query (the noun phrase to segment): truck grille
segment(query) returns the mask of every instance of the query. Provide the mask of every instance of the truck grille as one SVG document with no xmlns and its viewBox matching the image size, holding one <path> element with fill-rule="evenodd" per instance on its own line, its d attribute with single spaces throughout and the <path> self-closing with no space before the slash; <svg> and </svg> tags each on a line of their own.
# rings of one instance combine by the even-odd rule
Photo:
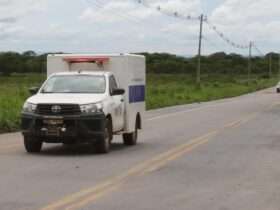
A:
<svg viewBox="0 0 280 210">
<path fill-rule="evenodd" d="M 42 115 L 74 115 L 81 114 L 80 106 L 75 104 L 39 104 L 37 107 L 36 113 Z"/>
</svg>

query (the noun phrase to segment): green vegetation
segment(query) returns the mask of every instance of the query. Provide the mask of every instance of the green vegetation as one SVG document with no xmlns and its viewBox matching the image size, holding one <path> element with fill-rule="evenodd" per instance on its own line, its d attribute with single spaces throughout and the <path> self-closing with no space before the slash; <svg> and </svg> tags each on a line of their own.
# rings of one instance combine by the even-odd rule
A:
<svg viewBox="0 0 280 210">
<path fill-rule="evenodd" d="M 42 82 L 43 76 L 36 74 L 30 74 L 20 75 L 16 74 L 10 77 L 0 77 L 0 132 L 9 131 L 13 131 L 19 128 L 20 122 L 20 112 L 23 104 L 25 100 L 29 95 L 28 88 L 38 85 Z"/>
<path fill-rule="evenodd" d="M 237 75 L 246 75 L 248 68 L 248 58 L 237 54 L 226 54 L 223 52 L 219 52 L 208 56 L 202 56 L 201 61 L 201 67 L 202 73 L 207 74 L 212 74 Z M 195 74 L 197 67 L 197 58 L 195 57 L 187 58 L 179 56 L 162 53 L 161 54 L 157 53 L 151 54 L 145 53 L 141 53 L 147 57 L 147 69 L 148 73 L 153 73 L 184 74 Z M 268 59 L 270 55 L 272 58 L 272 73 L 277 74 L 279 67 L 279 54 L 274 53 L 270 53 L 263 57 L 252 57 L 252 73 L 260 76 L 267 77 L 269 76 L 269 64 Z"/>
<path fill-rule="evenodd" d="M 277 78 L 268 79 L 258 78 L 254 75 L 248 86 L 247 77 L 241 75 L 233 77 L 225 76 L 220 74 L 212 75 L 203 75 L 203 84 L 199 89 L 194 82 L 195 78 L 188 75 L 174 75 L 163 74 L 159 75 L 153 74 L 149 74 L 147 80 L 148 78 L 147 93 L 147 108 L 152 109 L 174 105 L 178 105 L 197 102 L 201 102 L 225 98 L 237 96 L 274 86 L 278 80 Z"/>
<path fill-rule="evenodd" d="M 23 53 L 22 54 L 14 52 L 4 52 L 0 53 L 0 75 L 8 76 L 13 73 L 25 73 L 34 72 L 39 73 L 46 72 L 46 55 L 48 54 L 38 55 L 32 51 L 28 51 Z"/>
<path fill-rule="evenodd" d="M 189 103 L 206 101 L 236 96 L 273 86 L 277 83 L 277 78 L 269 75 L 267 57 L 257 57 L 253 58 L 252 76 L 249 82 L 247 80 L 247 58 L 234 54 L 216 53 L 212 55 L 202 58 L 202 87 L 197 87 L 195 83 L 196 58 L 188 58 L 167 54 L 153 54 L 141 53 L 147 56 L 147 108 L 152 109 L 169 106 Z M 24 101 L 29 95 L 28 88 L 40 85 L 44 79 L 41 73 L 46 71 L 46 55 L 36 55 L 34 52 L 30 51 L 22 54 L 12 52 L 4 53 L 0 53 L 0 132 L 4 132 L 18 130 L 20 123 L 20 112 Z M 272 74 L 275 75 L 278 73 L 278 54 L 272 54 L 273 59 Z"/>
<path fill-rule="evenodd" d="M 2 75 L 7 76 L 13 73 L 39 73 L 46 72 L 46 58 L 47 54 L 38 55 L 32 51 L 28 51 L 21 54 L 14 52 L 0 52 L 0 76 Z M 164 53 L 155 53 L 151 54 L 147 53 L 139 53 L 146 56 L 147 62 L 147 72 L 160 74 L 164 73 L 173 74 L 196 74 L 197 58 L 195 57 L 188 58 Z M 219 52 L 208 56 L 202 56 L 201 62 L 201 69 L 204 74 L 210 74 L 217 73 L 230 75 L 228 74 L 247 74 L 248 58 L 242 56 L 237 54 L 226 54 L 223 52 Z M 252 57 L 252 73 L 265 76 L 268 76 L 268 57 L 272 55 L 272 73 L 278 73 L 278 66 L 279 54 L 274 53 L 270 53 L 263 57 Z"/>
</svg>

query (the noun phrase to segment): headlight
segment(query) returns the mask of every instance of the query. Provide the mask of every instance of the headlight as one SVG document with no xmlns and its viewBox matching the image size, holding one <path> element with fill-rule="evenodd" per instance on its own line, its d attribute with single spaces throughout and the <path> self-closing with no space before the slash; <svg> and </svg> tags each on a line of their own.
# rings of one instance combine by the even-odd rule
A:
<svg viewBox="0 0 280 210">
<path fill-rule="evenodd" d="M 25 102 L 23 106 L 23 112 L 31 113 L 35 113 L 37 106 L 36 104 L 28 103 L 30 102 Z"/>
<path fill-rule="evenodd" d="M 80 105 L 81 112 L 84 113 L 95 113 L 102 112 L 103 110 L 103 105 L 100 103 L 96 104 L 92 104 Z"/>
</svg>

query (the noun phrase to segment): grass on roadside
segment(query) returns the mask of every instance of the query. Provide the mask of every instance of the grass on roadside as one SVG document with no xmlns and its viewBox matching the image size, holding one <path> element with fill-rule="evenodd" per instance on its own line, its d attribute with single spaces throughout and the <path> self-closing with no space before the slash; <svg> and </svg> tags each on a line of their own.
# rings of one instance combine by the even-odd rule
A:
<svg viewBox="0 0 280 210">
<path fill-rule="evenodd" d="M 17 74 L 10 77 L 0 77 L 0 132 L 6 132 L 13 131 L 18 129 L 20 124 L 20 114 L 22 106 L 24 102 L 29 95 L 28 88 L 38 85 L 42 82 L 44 77 L 42 75 L 34 74 L 29 74 L 21 75 Z"/>
<path fill-rule="evenodd" d="M 195 83 L 195 78 L 189 75 L 149 75 L 147 79 L 147 109 L 154 109 L 168 106 L 185 104 L 197 102 L 201 102 L 226 98 L 237 96 L 274 86 L 278 80 L 277 78 L 267 79 L 258 78 L 254 76 L 248 86 L 247 80 L 245 75 L 234 76 L 214 75 L 204 75 L 203 80 L 201 87 L 197 87 Z"/>
</svg>

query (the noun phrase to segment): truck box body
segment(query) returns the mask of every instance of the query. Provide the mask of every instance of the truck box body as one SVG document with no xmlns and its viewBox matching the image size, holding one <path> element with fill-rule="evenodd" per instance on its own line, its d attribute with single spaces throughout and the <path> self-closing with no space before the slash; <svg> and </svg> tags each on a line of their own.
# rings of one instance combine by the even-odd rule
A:
<svg viewBox="0 0 280 210">
<path fill-rule="evenodd" d="M 47 72 L 48 76 L 55 73 L 64 72 L 89 71 L 101 71 L 112 72 L 115 76 L 119 87 L 125 90 L 125 123 L 124 132 L 128 133 L 135 131 L 135 121 L 138 112 L 142 117 L 145 110 L 145 105 L 146 65 L 145 58 L 144 56 L 127 54 L 109 54 L 105 55 L 85 54 L 53 54 L 48 56 L 47 61 Z"/>
</svg>

